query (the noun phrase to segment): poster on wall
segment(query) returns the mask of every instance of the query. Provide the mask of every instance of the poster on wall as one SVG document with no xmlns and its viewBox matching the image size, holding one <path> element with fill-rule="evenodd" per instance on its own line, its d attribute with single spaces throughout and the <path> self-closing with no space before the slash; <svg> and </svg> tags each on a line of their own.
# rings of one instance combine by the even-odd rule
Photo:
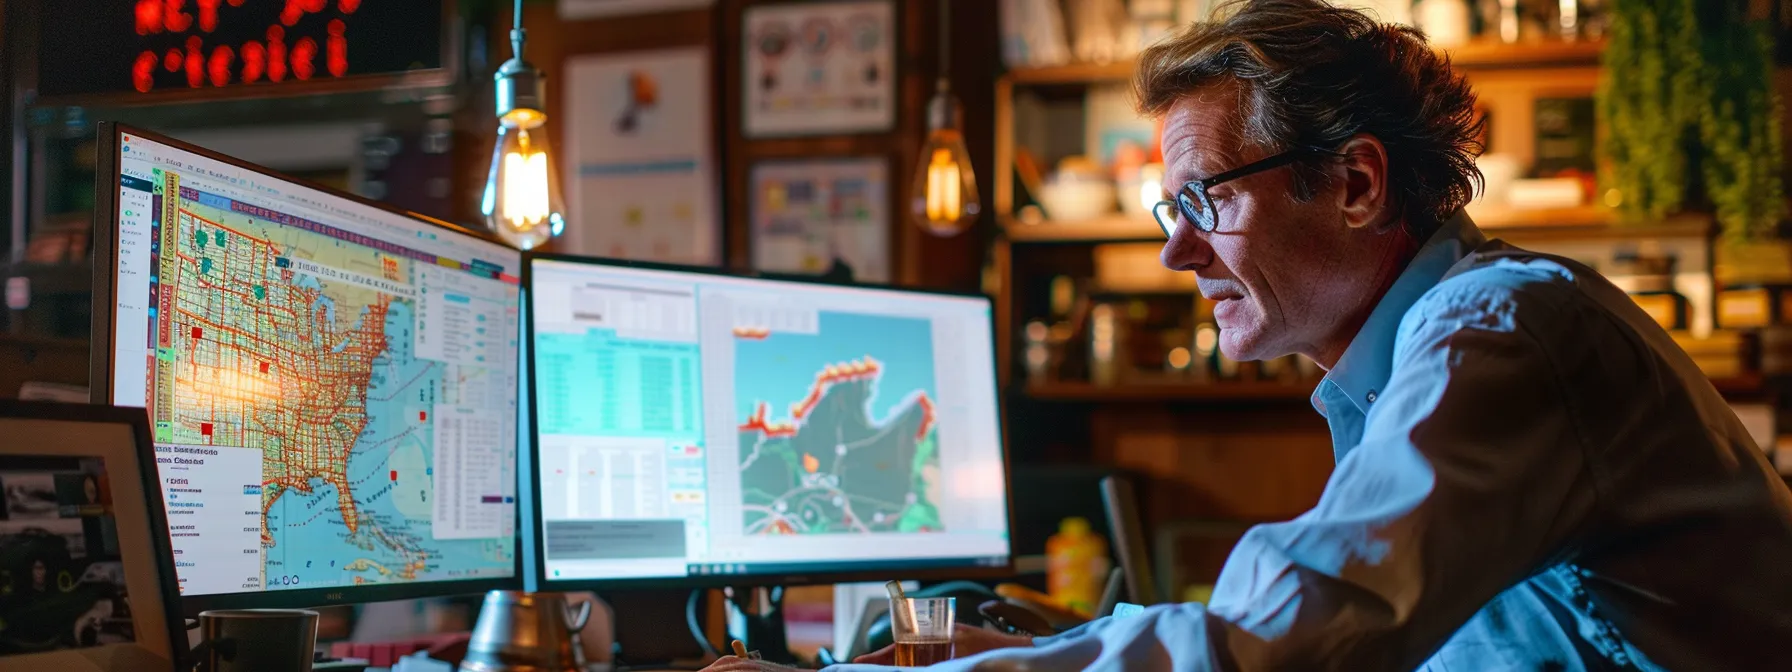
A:
<svg viewBox="0 0 1792 672">
<path fill-rule="evenodd" d="M 720 222 L 713 196 L 717 192 L 706 51 L 698 48 L 583 56 L 568 59 L 565 70 L 566 88 L 563 126 L 567 134 L 564 170 L 568 223 L 560 248 L 569 253 L 671 263 L 714 265 L 720 264 Z"/>
<path fill-rule="evenodd" d="M 893 3 L 888 0 L 761 5 L 746 9 L 743 30 L 744 69 L 743 134 L 753 137 L 879 132 L 891 129 L 895 121 L 895 36 Z"/>
<path fill-rule="evenodd" d="M 751 174 L 750 219 L 754 268 L 761 271 L 823 275 L 831 270 L 836 260 L 850 268 L 856 281 L 884 283 L 891 280 L 889 187 L 887 161 L 881 157 L 767 162 L 755 165 Z"/>
</svg>

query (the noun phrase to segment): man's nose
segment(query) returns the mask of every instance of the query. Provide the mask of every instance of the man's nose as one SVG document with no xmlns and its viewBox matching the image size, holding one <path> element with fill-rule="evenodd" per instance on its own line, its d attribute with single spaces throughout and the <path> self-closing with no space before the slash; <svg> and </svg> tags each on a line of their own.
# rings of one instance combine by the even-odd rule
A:
<svg viewBox="0 0 1792 672">
<path fill-rule="evenodd" d="M 1213 257 L 1213 249 L 1197 230 L 1186 222 L 1179 219 L 1174 231 L 1160 253 L 1160 260 L 1163 266 L 1174 271 L 1193 271 L 1211 264 Z"/>
</svg>

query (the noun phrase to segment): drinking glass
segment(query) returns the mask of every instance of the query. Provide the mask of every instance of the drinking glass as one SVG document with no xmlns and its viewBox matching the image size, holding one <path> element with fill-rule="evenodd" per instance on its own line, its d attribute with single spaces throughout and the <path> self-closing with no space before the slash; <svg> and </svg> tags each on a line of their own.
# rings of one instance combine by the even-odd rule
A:
<svg viewBox="0 0 1792 672">
<path fill-rule="evenodd" d="M 953 638 L 955 623 L 955 598 L 906 598 L 891 604 L 892 630 L 895 645 L 895 664 L 900 667 L 920 667 L 950 660 L 953 656 Z"/>
</svg>

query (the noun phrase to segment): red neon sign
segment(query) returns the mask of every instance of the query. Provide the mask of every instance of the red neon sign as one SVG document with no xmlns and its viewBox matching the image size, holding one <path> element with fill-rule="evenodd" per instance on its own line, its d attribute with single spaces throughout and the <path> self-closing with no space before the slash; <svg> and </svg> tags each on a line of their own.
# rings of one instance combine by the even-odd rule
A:
<svg viewBox="0 0 1792 672">
<path fill-rule="evenodd" d="M 210 33 L 215 30 L 218 24 L 218 7 L 221 0 L 196 0 L 200 10 L 199 22 L 201 31 Z"/>
<path fill-rule="evenodd" d="M 341 19 L 333 19 L 328 26 L 329 37 L 327 45 L 327 55 L 326 60 L 328 70 L 332 76 L 339 77 L 343 76 L 347 70 L 347 43 L 345 35 L 346 25 Z"/>
<path fill-rule="evenodd" d="M 260 80 L 266 71 L 267 59 L 267 51 L 259 42 L 251 40 L 243 45 L 242 51 L 243 65 L 241 76 L 243 83 L 254 83 Z"/>
<path fill-rule="evenodd" d="M 343 17 L 355 14 L 364 0 L 193 0 L 190 7 L 187 0 L 136 0 L 132 10 L 136 32 L 143 37 L 186 34 L 179 47 L 143 49 L 130 65 L 134 89 L 142 93 L 154 89 L 157 66 L 171 73 L 184 72 L 188 88 L 222 87 L 237 83 L 281 82 L 287 79 L 308 80 L 323 74 L 332 77 L 345 77 L 349 70 L 348 24 Z M 265 28 L 266 41 L 249 40 L 239 44 L 208 44 L 204 36 L 215 32 L 232 17 L 230 9 L 256 3 L 280 5 L 278 20 Z M 341 15 L 326 22 L 326 36 L 299 36 L 289 45 L 285 31 L 298 25 L 306 16 L 333 11 Z M 321 74 L 317 61 L 321 51 L 323 59 Z"/>
<path fill-rule="evenodd" d="M 269 26 L 267 31 L 268 47 L 268 63 L 267 68 L 270 81 L 275 82 L 284 81 L 287 69 L 286 63 L 287 51 L 284 41 L 284 30 L 280 25 Z"/>
<path fill-rule="evenodd" d="M 299 80 L 308 80 L 313 76 L 315 71 L 312 64 L 317 52 L 317 45 L 311 37 L 303 37 L 293 47 L 291 51 L 292 75 Z"/>
</svg>

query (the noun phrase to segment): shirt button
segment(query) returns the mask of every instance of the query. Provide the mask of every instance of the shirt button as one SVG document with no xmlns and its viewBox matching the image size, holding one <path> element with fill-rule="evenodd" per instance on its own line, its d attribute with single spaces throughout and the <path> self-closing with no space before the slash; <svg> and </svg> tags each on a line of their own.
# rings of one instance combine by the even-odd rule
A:
<svg viewBox="0 0 1792 672">
<path fill-rule="evenodd" d="M 1374 403 L 1377 398 L 1377 394 L 1373 389 L 1367 393 L 1366 397 L 1367 403 Z"/>
</svg>

